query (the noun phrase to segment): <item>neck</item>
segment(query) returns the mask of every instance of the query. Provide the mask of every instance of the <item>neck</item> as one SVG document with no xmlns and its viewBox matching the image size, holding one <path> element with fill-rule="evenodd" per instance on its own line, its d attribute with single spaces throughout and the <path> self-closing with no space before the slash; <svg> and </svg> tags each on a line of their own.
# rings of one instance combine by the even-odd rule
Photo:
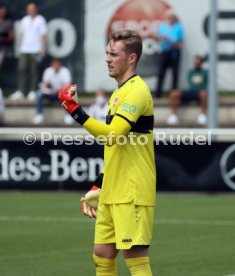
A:
<svg viewBox="0 0 235 276">
<path fill-rule="evenodd" d="M 136 74 L 136 70 L 131 70 L 129 71 L 128 71 L 124 74 L 121 76 L 116 78 L 116 80 L 118 84 L 119 87 L 121 85 L 134 75 Z"/>
<path fill-rule="evenodd" d="M 172 26 L 174 25 L 176 21 L 168 21 L 168 23 L 171 27 Z"/>
<path fill-rule="evenodd" d="M 121 83 L 121 84 L 118 85 L 118 88 L 121 88 L 127 81 L 131 79 L 138 74 L 134 74 L 132 75 Z"/>
</svg>

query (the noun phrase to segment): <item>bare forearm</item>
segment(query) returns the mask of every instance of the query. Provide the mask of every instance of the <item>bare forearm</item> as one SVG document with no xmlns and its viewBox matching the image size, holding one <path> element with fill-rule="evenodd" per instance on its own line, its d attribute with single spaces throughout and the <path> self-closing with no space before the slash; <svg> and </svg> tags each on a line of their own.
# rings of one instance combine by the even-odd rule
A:
<svg viewBox="0 0 235 276">
<path fill-rule="evenodd" d="M 41 54 L 44 55 L 46 51 L 47 38 L 46 35 L 43 35 L 41 38 Z"/>
</svg>

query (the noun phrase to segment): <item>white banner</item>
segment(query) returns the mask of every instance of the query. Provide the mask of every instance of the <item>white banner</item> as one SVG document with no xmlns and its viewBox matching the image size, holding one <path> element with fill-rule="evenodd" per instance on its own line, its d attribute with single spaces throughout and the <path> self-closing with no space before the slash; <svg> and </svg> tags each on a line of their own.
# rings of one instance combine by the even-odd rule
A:
<svg viewBox="0 0 235 276">
<path fill-rule="evenodd" d="M 207 24 L 210 8 L 210 0 L 199 0 L 195 1 L 183 0 L 115 0 L 86 0 L 85 31 L 85 90 L 89 91 L 93 91 L 100 87 L 109 90 L 115 89 L 116 85 L 115 80 L 110 79 L 105 61 L 105 49 L 108 35 L 111 31 L 122 28 L 137 29 L 143 38 L 144 44 L 143 54 L 139 66 L 139 72 L 144 78 L 150 86 L 152 91 L 155 91 L 157 79 L 156 75 L 157 69 L 158 44 L 153 37 L 159 25 L 162 21 L 164 12 L 168 9 L 173 9 L 176 13 L 184 26 L 186 37 L 181 64 L 180 75 L 180 88 L 187 88 L 187 71 L 192 65 L 193 57 L 195 54 L 208 55 L 209 49 L 209 41 L 207 29 Z M 218 50 L 219 55 L 218 70 L 218 84 L 219 90 L 235 90 L 235 0 L 219 0 L 219 15 L 217 28 L 219 33 Z M 169 89 L 171 76 L 168 72 L 164 87 L 164 89 Z M 207 68 L 208 63 L 204 64 Z"/>
</svg>

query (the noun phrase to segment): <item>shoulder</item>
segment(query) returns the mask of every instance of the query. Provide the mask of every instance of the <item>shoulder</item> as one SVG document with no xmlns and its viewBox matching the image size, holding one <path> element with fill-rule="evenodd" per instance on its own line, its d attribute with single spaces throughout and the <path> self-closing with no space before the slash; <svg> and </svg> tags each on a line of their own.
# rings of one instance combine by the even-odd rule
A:
<svg viewBox="0 0 235 276">
<path fill-rule="evenodd" d="M 45 20 L 45 17 L 40 14 L 39 14 L 36 16 L 37 20 Z"/>
<path fill-rule="evenodd" d="M 202 68 L 201 69 L 197 71 L 198 70 L 192 70 L 193 72 L 198 73 L 198 72 L 202 74 L 207 74 L 208 72 L 206 69 Z"/>
<path fill-rule="evenodd" d="M 183 30 L 184 28 L 181 22 L 176 22 L 174 26 L 175 26 L 175 28 L 179 30 Z"/>
<path fill-rule="evenodd" d="M 66 67 L 62 67 L 60 70 L 60 72 L 62 75 L 67 77 L 67 76 L 71 77 L 71 71 Z"/>
<path fill-rule="evenodd" d="M 196 71 L 192 68 L 188 70 L 188 74 L 192 74 Z"/>
<path fill-rule="evenodd" d="M 134 102 L 139 102 L 139 103 L 144 105 L 147 101 L 148 102 L 151 97 L 151 94 L 148 86 L 144 80 L 139 76 L 138 75 L 136 76 L 130 80 L 126 89 L 127 98 L 133 101 Z"/>
<path fill-rule="evenodd" d="M 203 75 L 208 76 L 208 70 L 206 69 L 202 69 L 202 73 Z"/>
<path fill-rule="evenodd" d="M 53 72 L 53 68 L 51 67 L 49 67 L 45 69 L 44 74 L 51 74 Z"/>
<path fill-rule="evenodd" d="M 138 75 L 137 76 L 132 79 L 134 80 L 131 80 L 131 87 L 133 91 L 133 94 L 136 90 L 140 93 L 145 94 L 151 93 L 150 92 L 149 88 L 146 82 Z"/>
<path fill-rule="evenodd" d="M 160 25 L 160 28 L 165 28 L 169 25 L 165 22 L 162 22 Z"/>
<path fill-rule="evenodd" d="M 126 86 L 126 90 L 120 102 L 120 109 L 117 113 L 122 112 L 121 115 L 126 116 L 132 121 L 136 121 L 140 116 L 148 114 L 152 114 L 153 110 L 153 103 L 152 96 L 148 87 L 148 86 L 143 79 L 139 76 L 135 76 L 134 78 L 129 81 L 128 86 Z"/>
<path fill-rule="evenodd" d="M 60 70 L 63 72 L 69 73 L 68 72 L 70 73 L 69 67 L 68 69 L 66 66 L 62 66 Z"/>
<path fill-rule="evenodd" d="M 164 22 L 160 24 L 159 30 L 162 31 L 167 29 L 168 28 L 168 24 L 165 22 Z"/>
<path fill-rule="evenodd" d="M 42 24 L 46 23 L 46 21 L 45 17 L 39 14 L 38 16 L 37 14 L 36 20 L 40 23 L 44 23 Z"/>
<path fill-rule="evenodd" d="M 23 17 L 20 21 L 20 23 L 24 23 L 23 24 L 29 21 L 30 17 L 30 16 L 27 15 Z"/>
</svg>

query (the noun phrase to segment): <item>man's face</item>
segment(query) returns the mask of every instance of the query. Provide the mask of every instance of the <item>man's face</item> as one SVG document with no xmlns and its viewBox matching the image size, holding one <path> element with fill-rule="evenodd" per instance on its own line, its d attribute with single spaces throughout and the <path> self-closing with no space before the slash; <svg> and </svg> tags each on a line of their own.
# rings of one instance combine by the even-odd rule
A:
<svg viewBox="0 0 235 276">
<path fill-rule="evenodd" d="M 177 17 L 176 16 L 172 11 L 168 11 L 166 14 L 166 17 L 169 23 L 169 24 L 173 24 L 177 21 Z"/>
<path fill-rule="evenodd" d="M 194 62 L 194 66 L 196 69 L 200 69 L 202 66 L 202 62 L 203 62 L 201 58 L 199 57 L 195 57 Z"/>
<path fill-rule="evenodd" d="M 37 15 L 37 6 L 35 4 L 31 3 L 27 5 L 26 12 L 27 14 L 33 17 Z"/>
<path fill-rule="evenodd" d="M 114 78 L 117 80 L 122 78 L 128 69 L 129 67 L 129 56 L 125 51 L 125 46 L 122 41 L 113 41 L 111 40 L 107 46 L 106 51 L 106 60 L 108 67 L 109 72 L 109 76 Z"/>
<path fill-rule="evenodd" d="M 0 16 L 1 18 L 5 18 L 5 17 L 7 13 L 7 8 L 3 6 L 1 7 L 0 8 Z"/>
<path fill-rule="evenodd" d="M 56 60 L 55 59 L 52 63 L 52 66 L 57 73 L 60 69 L 61 67 L 61 65 L 60 61 Z"/>
</svg>

